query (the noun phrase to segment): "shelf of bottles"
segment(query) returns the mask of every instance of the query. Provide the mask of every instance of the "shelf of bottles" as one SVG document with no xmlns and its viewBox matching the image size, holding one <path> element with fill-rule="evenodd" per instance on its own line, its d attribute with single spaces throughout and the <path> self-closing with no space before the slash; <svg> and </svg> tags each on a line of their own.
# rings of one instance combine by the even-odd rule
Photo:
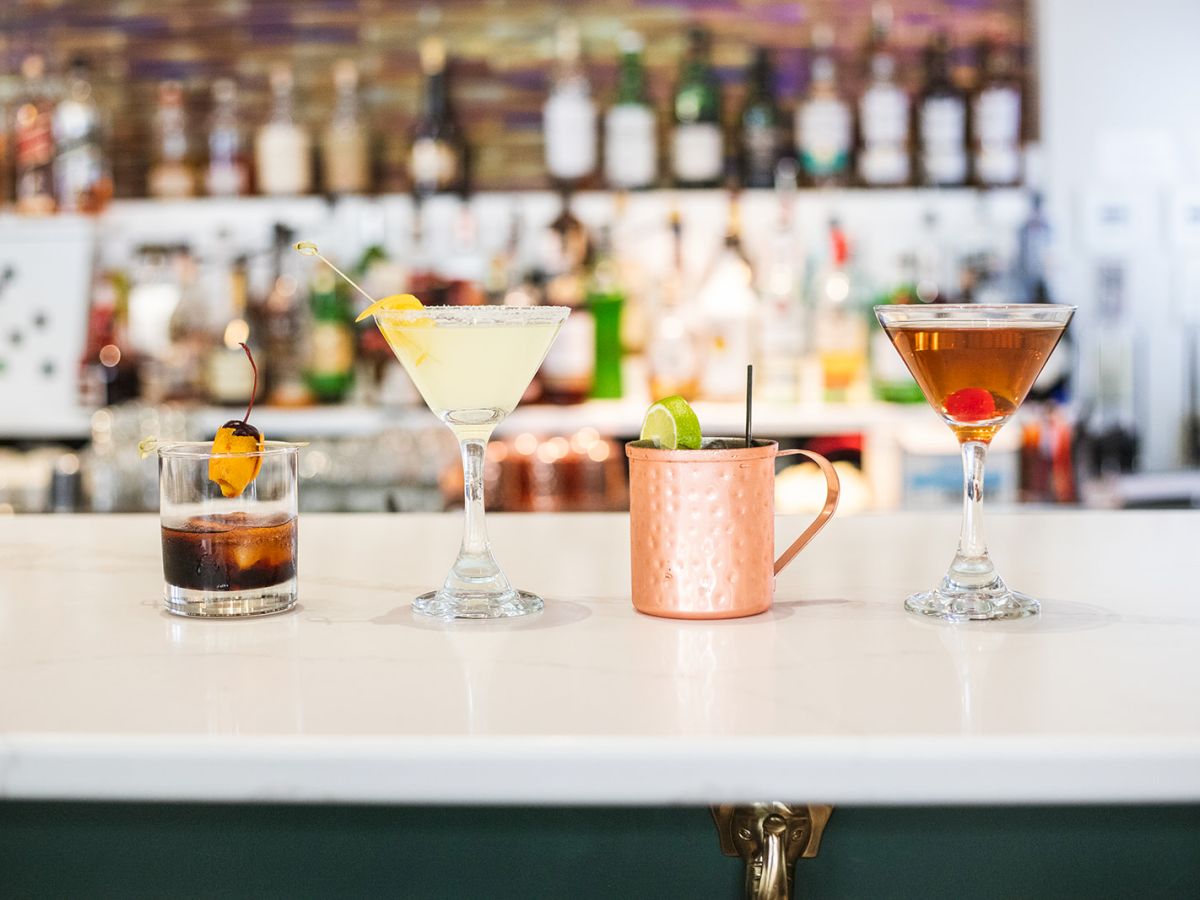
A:
<svg viewBox="0 0 1200 900">
<path fill-rule="evenodd" d="M 641 37 L 626 30 L 618 35 L 616 90 L 604 110 L 593 93 L 578 26 L 564 18 L 554 34 L 555 60 L 541 111 L 541 146 L 547 191 L 473 191 L 471 133 L 455 114 L 446 41 L 430 34 L 420 42 L 421 111 L 403 138 L 404 193 L 375 193 L 379 135 L 372 133 L 355 65 L 345 60 L 333 68 L 334 100 L 320 129 L 297 114 L 294 72 L 285 64 L 270 67 L 270 112 L 258 123 L 244 120 L 234 79 L 215 78 L 207 120 L 193 121 L 182 85 L 164 81 L 157 90 L 144 199 L 113 199 L 114 189 L 101 109 L 81 63 L 57 80 L 31 55 L 9 97 L 0 149 L 0 198 L 17 216 L 0 212 L 0 228 L 49 239 L 76 214 L 95 216 L 88 249 L 95 261 L 91 296 L 79 298 L 87 339 L 42 368 L 80 368 L 81 409 L 47 409 L 42 423 L 65 438 L 96 431 L 87 410 L 128 401 L 190 404 L 194 428 L 218 421 L 251 391 L 239 341 L 249 342 L 265 375 L 259 422 L 278 437 L 363 434 L 423 427 L 415 393 L 376 331 L 352 324 L 363 299 L 290 249 L 295 240 L 315 241 L 374 296 L 410 291 L 433 303 L 557 304 L 575 309 L 502 437 L 596 432 L 603 440 L 634 435 L 649 400 L 676 392 L 700 402 L 708 432 L 735 431 L 747 362 L 756 364 L 760 427 L 779 437 L 880 434 L 901 427 L 919 393 L 873 322 L 872 303 L 1044 300 L 1039 239 L 1046 228 L 1024 190 L 1022 88 L 1010 46 L 981 45 L 969 90 L 952 70 L 945 35 L 931 35 L 915 92 L 898 75 L 887 3 L 875 4 L 857 95 L 846 96 L 829 28 L 817 24 L 810 34 L 807 87 L 789 112 L 777 98 L 770 52 L 751 53 L 738 110 L 730 110 L 712 61 L 711 35 L 698 27 L 688 33 L 668 111 L 648 98 Z M 38 424 L 29 422 L 5 438 L 36 437 Z M 895 497 L 894 489 L 875 484 L 876 497 Z M 21 271 L 22 297 L 35 273 Z"/>
</svg>

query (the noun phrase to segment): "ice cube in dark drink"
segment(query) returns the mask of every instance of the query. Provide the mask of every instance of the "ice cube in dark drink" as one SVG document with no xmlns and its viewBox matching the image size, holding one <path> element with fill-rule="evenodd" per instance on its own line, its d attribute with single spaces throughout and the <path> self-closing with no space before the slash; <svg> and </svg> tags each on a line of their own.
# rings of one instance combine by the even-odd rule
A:
<svg viewBox="0 0 1200 900">
<path fill-rule="evenodd" d="M 279 585 L 294 578 L 296 574 L 296 519 L 285 514 L 258 514 L 236 512 L 192 517 L 175 527 L 162 526 L 163 565 L 165 581 L 175 587 L 200 591 L 251 591 Z"/>
</svg>

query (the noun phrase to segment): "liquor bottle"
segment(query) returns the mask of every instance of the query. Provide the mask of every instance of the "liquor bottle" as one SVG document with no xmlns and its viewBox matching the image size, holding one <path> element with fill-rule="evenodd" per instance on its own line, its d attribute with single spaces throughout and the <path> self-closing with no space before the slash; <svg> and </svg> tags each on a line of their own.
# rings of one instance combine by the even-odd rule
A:
<svg viewBox="0 0 1200 900">
<path fill-rule="evenodd" d="M 1043 210 L 1043 199 L 1040 193 L 1035 193 L 1031 199 L 1029 214 L 1018 230 L 1017 239 L 1018 246 L 1015 279 L 1023 301 L 1031 303 L 1054 303 L 1050 274 L 1053 234 Z M 1069 329 L 1064 335 L 1039 374 L 1029 392 L 1029 399 L 1033 401 L 1051 400 L 1060 403 L 1067 401 L 1077 352 L 1073 334 Z"/>
<path fill-rule="evenodd" d="M 755 50 L 752 63 L 747 74 L 747 94 L 740 118 L 740 166 L 742 187 L 767 188 L 774 186 L 776 164 L 781 152 L 782 116 L 774 98 L 773 72 L 767 50 L 761 46 Z"/>
<path fill-rule="evenodd" d="M 761 355 L 756 383 L 763 398 L 771 402 L 792 403 L 798 399 L 804 350 L 804 313 L 801 303 L 800 291 L 803 280 L 802 244 L 797 233 L 795 214 L 798 168 L 794 160 L 789 157 L 779 161 L 776 168 L 775 189 L 778 217 L 769 241 L 765 263 L 759 268 L 762 311 L 760 339 Z"/>
<path fill-rule="evenodd" d="M 892 15 L 890 3 L 876 3 L 872 9 L 872 26 L 868 49 L 868 84 L 858 100 L 859 140 L 857 158 L 859 179 L 866 186 L 891 186 L 907 184 L 911 180 L 910 119 L 910 101 L 907 93 L 897 81 L 896 59 L 888 43 Z"/>
<path fill-rule="evenodd" d="M 713 187 L 720 184 L 724 173 L 724 143 L 721 120 L 721 102 L 720 89 L 710 63 L 710 36 L 704 29 L 693 28 L 689 36 L 689 47 L 683 63 L 673 105 L 674 124 L 672 134 L 672 175 L 678 187 Z"/>
<path fill-rule="evenodd" d="M 839 186 L 849 181 L 852 141 L 851 107 L 840 95 L 837 82 L 837 72 L 833 55 L 834 33 L 828 25 L 813 28 L 810 80 L 806 95 L 797 109 L 795 119 L 795 138 L 802 170 L 808 182 L 816 186 Z"/>
<path fill-rule="evenodd" d="M 876 398 L 887 402 L 902 403 L 922 403 L 924 398 L 919 386 L 896 351 L 874 315 L 869 315 L 868 320 L 870 331 L 870 365 L 872 389 Z M 915 254 L 907 253 L 901 256 L 897 270 L 885 288 L 875 299 L 875 305 L 908 304 L 920 302 L 917 292 L 917 260 Z"/>
<path fill-rule="evenodd" d="M 257 186 L 260 193 L 270 195 L 292 195 L 308 193 L 311 187 L 311 145 L 309 133 L 294 117 L 294 81 L 292 69 L 287 64 L 278 64 L 272 67 L 269 78 L 272 97 L 272 109 L 269 119 L 259 128 L 255 140 L 255 169 Z"/>
<path fill-rule="evenodd" d="M 701 379 L 701 394 L 709 400 L 736 400 L 745 396 L 746 366 L 755 362 L 759 317 L 759 299 L 755 286 L 754 270 L 742 247 L 740 225 L 740 203 L 736 194 L 730 194 L 729 215 L 724 245 L 711 266 L 699 289 L 697 300 L 704 321 L 706 341 L 703 373 Z"/>
<path fill-rule="evenodd" d="M 276 224 L 273 250 L 274 276 L 265 295 L 261 296 L 254 312 L 266 359 L 267 403 L 281 406 L 303 406 L 311 402 L 311 394 L 303 377 L 307 368 L 305 353 L 307 347 L 308 304 L 305 292 L 305 273 L 299 269 L 303 258 L 293 251 L 294 232 L 286 226 Z"/>
<path fill-rule="evenodd" d="M 164 81 L 158 86 L 158 103 L 154 123 L 154 160 L 148 176 L 148 188 L 151 196 L 164 199 L 190 197 L 195 194 L 195 179 L 190 156 L 183 88 L 178 81 Z"/>
<path fill-rule="evenodd" d="M 238 116 L 237 91 L 236 81 L 229 78 L 220 78 L 213 82 L 212 91 L 213 110 L 209 121 L 208 138 L 208 162 L 205 174 L 205 189 L 208 194 L 214 196 L 240 196 L 248 193 L 250 168 L 244 137 Z"/>
<path fill-rule="evenodd" d="M 1021 116 L 1022 98 L 1020 82 L 1015 74 L 1011 51 L 997 43 L 984 40 L 979 51 L 982 69 L 982 80 L 972 102 L 972 150 L 975 179 L 980 186 L 993 187 L 1018 184 L 1021 176 Z"/>
<path fill-rule="evenodd" d="M 429 37 L 422 41 L 420 48 L 420 61 L 424 79 L 423 102 L 420 116 L 413 130 L 408 169 L 413 192 L 419 197 L 458 189 L 466 180 L 465 146 L 450 105 L 445 45 L 439 37 Z"/>
<path fill-rule="evenodd" d="M 217 319 L 213 345 L 206 366 L 207 395 L 211 403 L 236 406 L 247 402 L 254 385 L 254 372 L 248 365 L 240 344 L 245 343 L 251 348 L 254 358 L 262 364 L 265 360 L 260 348 L 257 334 L 251 330 L 247 305 L 248 289 L 247 256 L 241 255 L 231 260 L 223 260 L 219 281 L 228 300 L 226 313 Z"/>
<path fill-rule="evenodd" d="M 355 361 L 355 343 L 348 303 L 342 280 L 335 277 L 328 267 L 320 267 L 313 277 L 311 291 L 311 308 L 310 354 L 307 361 L 306 382 L 316 401 L 323 403 L 337 403 L 343 401 L 353 384 Z"/>
<path fill-rule="evenodd" d="M 11 98 L 7 91 L 4 95 L 0 95 L 0 211 L 6 211 L 13 199 L 12 192 L 12 168 L 13 164 L 12 153 L 13 144 L 11 131 L 9 102 Z"/>
<path fill-rule="evenodd" d="M 623 31 L 618 40 L 621 56 L 616 100 L 605 116 L 604 170 L 606 182 L 610 188 L 625 190 L 651 187 L 657 178 L 657 125 L 654 110 L 647 100 L 642 59 L 643 42 L 640 35 L 631 31 Z"/>
<path fill-rule="evenodd" d="M 622 369 L 622 315 L 625 302 L 625 295 L 616 261 L 613 256 L 610 230 L 606 228 L 601 231 L 587 292 L 587 305 L 594 319 L 595 341 L 594 357 L 595 363 L 591 397 L 601 399 L 619 399 L 623 394 Z"/>
<path fill-rule="evenodd" d="M 965 184 L 968 174 L 968 161 L 966 143 L 966 101 L 963 93 L 954 83 L 950 75 L 948 39 L 944 33 L 939 33 L 925 50 L 925 82 L 917 110 L 920 170 L 920 177 L 923 184 L 934 186 L 952 186 Z"/>
<path fill-rule="evenodd" d="M 336 98 L 333 113 L 323 136 L 322 155 L 324 192 L 334 195 L 360 193 L 369 188 L 369 138 L 367 126 L 361 115 L 358 94 L 359 75 L 357 67 L 352 60 L 342 59 L 332 67 Z"/>
<path fill-rule="evenodd" d="M 177 401 L 201 401 L 206 395 L 206 366 L 214 342 L 210 325 L 209 298 L 199 276 L 197 261 L 187 246 L 181 246 L 172 253 L 171 262 L 179 288 L 179 301 L 171 314 L 168 329 L 170 345 L 163 359 L 165 394 L 163 399 Z"/>
<path fill-rule="evenodd" d="M 53 129 L 56 154 L 54 165 L 55 194 L 59 211 L 92 213 L 101 211 L 112 195 L 112 185 L 103 150 L 102 115 L 93 95 L 89 64 L 82 57 L 71 61 L 65 96 L 57 103 L 53 118 Z"/>
<path fill-rule="evenodd" d="M 586 272 L 591 260 L 591 249 L 586 227 L 570 210 L 568 198 L 564 195 L 562 212 L 551 224 L 543 236 L 542 247 L 542 266 L 548 277 L 542 297 L 546 305 L 569 306 L 572 311 L 543 361 L 540 371 L 544 402 L 558 404 L 580 403 L 587 398 L 592 389 L 595 367 L 595 319 L 586 303 Z"/>
<path fill-rule="evenodd" d="M 656 399 L 678 394 L 689 401 L 698 397 L 702 364 L 700 343 L 690 318 L 683 307 L 684 283 L 682 220 L 677 209 L 672 209 L 669 224 L 672 241 L 672 266 L 662 285 L 662 293 L 657 313 L 646 348 L 650 395 Z"/>
<path fill-rule="evenodd" d="M 862 380 L 867 368 L 868 329 L 866 318 L 855 302 L 850 261 L 848 240 L 838 221 L 834 219 L 829 222 L 828 260 L 815 280 L 816 295 L 814 299 L 814 339 L 821 368 L 825 400 L 843 401 L 851 398 L 855 388 Z"/>
<path fill-rule="evenodd" d="M 589 82 L 581 64 L 581 51 L 579 29 L 573 22 L 565 20 L 559 24 L 556 39 L 557 66 L 550 92 L 543 109 L 544 148 L 547 171 L 552 181 L 562 187 L 575 187 L 590 176 L 596 168 L 597 136 L 596 108 L 591 96 Z"/>
<path fill-rule="evenodd" d="M 53 168 L 55 155 L 53 128 L 54 103 L 45 75 L 44 58 L 35 54 L 26 57 L 20 66 L 23 80 L 13 119 L 13 152 L 16 211 L 27 214 L 49 214 L 55 211 Z"/>
</svg>

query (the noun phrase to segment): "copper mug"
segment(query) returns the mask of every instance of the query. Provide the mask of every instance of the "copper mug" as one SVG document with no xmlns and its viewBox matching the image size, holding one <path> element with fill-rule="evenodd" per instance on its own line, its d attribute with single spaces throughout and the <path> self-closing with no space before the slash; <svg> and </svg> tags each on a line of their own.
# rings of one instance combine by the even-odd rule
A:
<svg viewBox="0 0 1200 900">
<path fill-rule="evenodd" d="M 630 469 L 631 565 L 633 606 L 640 612 L 670 618 L 713 619 L 749 616 L 769 610 L 773 600 L 775 577 L 825 525 L 836 509 L 840 493 L 838 474 L 826 458 L 805 450 L 779 450 L 776 441 L 756 440 L 748 448 L 742 439 L 706 439 L 700 450 L 662 450 L 643 440 L 626 444 Z M 805 531 L 776 560 L 774 550 L 774 502 L 775 458 L 799 454 L 816 462 L 825 476 L 828 488 L 824 507 Z"/>
</svg>

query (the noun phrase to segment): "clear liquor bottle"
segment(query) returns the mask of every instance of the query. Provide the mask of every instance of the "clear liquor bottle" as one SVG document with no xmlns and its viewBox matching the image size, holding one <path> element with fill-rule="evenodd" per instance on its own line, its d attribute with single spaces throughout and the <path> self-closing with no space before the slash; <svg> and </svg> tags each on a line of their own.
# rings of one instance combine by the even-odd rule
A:
<svg viewBox="0 0 1200 900">
<path fill-rule="evenodd" d="M 212 88 L 213 109 L 210 117 L 207 140 L 208 150 L 208 162 L 205 172 L 205 189 L 210 196 L 240 196 L 249 193 L 250 168 L 245 139 L 238 113 L 237 86 L 235 80 L 228 78 L 221 78 L 214 81 Z"/>
<path fill-rule="evenodd" d="M 795 210 L 799 168 L 791 157 L 780 160 L 776 168 L 775 191 L 778 218 L 771 235 L 764 264 L 759 267 L 759 288 L 762 300 L 759 373 L 756 382 L 764 399 L 771 402 L 792 403 L 798 399 L 805 351 L 805 319 L 801 296 L 804 273 L 802 246 L 796 222 Z"/>
<path fill-rule="evenodd" d="M 294 113 L 294 78 L 291 66 L 279 63 L 270 70 L 270 84 L 272 99 L 272 109 L 268 120 L 259 128 L 255 140 L 255 170 L 257 186 L 260 193 L 270 195 L 290 195 L 305 194 L 310 191 L 312 182 L 311 140 L 308 132 L 296 119 Z"/>
<path fill-rule="evenodd" d="M 895 186 L 907 184 L 911 179 L 910 102 L 908 94 L 897 79 L 897 61 L 889 42 L 892 13 L 891 3 L 876 3 L 872 9 L 872 24 L 868 47 L 868 83 L 858 101 L 859 141 L 857 155 L 858 178 L 866 186 Z"/>
<path fill-rule="evenodd" d="M 683 229 L 681 217 L 677 209 L 672 209 L 669 224 L 672 242 L 672 265 L 662 284 L 660 301 L 646 349 L 650 395 L 656 399 L 679 394 L 689 401 L 695 399 L 699 394 L 702 365 L 701 347 L 692 318 L 683 305 L 685 276 L 683 262 Z"/>
<path fill-rule="evenodd" d="M 155 115 L 154 130 L 155 134 L 154 161 L 148 177 L 148 185 L 151 196 L 165 199 L 191 197 L 195 192 L 195 174 L 191 158 L 183 87 L 178 81 L 167 81 L 160 84 L 158 90 L 158 107 Z"/>
<path fill-rule="evenodd" d="M 985 187 L 1011 186 L 1021 182 L 1021 158 L 1022 92 L 1011 51 L 997 42 L 985 39 L 979 49 L 982 71 L 982 80 L 972 100 L 971 120 L 973 169 L 976 182 Z"/>
<path fill-rule="evenodd" d="M 326 193 L 335 195 L 361 193 L 369 189 L 369 132 L 361 113 L 358 93 L 359 81 L 358 69 L 353 61 L 344 59 L 337 62 L 332 69 L 335 89 L 335 106 L 330 120 L 323 135 L 322 148 L 323 187 Z"/>
<path fill-rule="evenodd" d="M 868 324 L 864 312 L 857 303 L 850 262 L 849 241 L 837 219 L 829 222 L 828 255 L 826 263 L 815 279 L 814 326 L 814 342 L 822 373 L 825 399 L 831 401 L 849 400 L 865 378 L 868 361 Z"/>
<path fill-rule="evenodd" d="M 920 170 L 921 183 L 932 186 L 953 186 L 965 184 L 968 176 L 968 167 L 965 95 L 952 80 L 949 64 L 949 46 L 947 36 L 940 32 L 925 50 L 925 82 L 917 110 Z"/>
<path fill-rule="evenodd" d="M 737 193 L 730 193 L 729 215 L 724 245 L 710 267 L 697 295 L 706 335 L 703 373 L 701 379 L 701 395 L 710 400 L 737 400 L 745 395 L 746 366 L 756 361 L 757 342 L 760 304 L 755 284 L 754 269 L 742 246 L 740 204 Z"/>
<path fill-rule="evenodd" d="M 112 181 L 103 146 L 103 114 L 94 96 L 90 66 L 85 59 L 78 57 L 71 61 L 65 94 L 56 105 L 53 120 L 55 150 L 54 173 L 56 201 L 59 211 L 93 213 L 101 211 L 113 195 Z"/>
<path fill-rule="evenodd" d="M 549 95 L 543 109 L 544 144 L 546 168 L 552 182 L 564 189 L 578 187 L 596 170 L 597 136 L 597 115 L 588 79 L 581 62 L 581 41 L 578 26 L 566 19 L 559 24 L 556 39 L 557 64 Z"/>
<path fill-rule="evenodd" d="M 683 62 L 673 104 L 674 120 L 671 151 L 672 173 L 676 185 L 680 187 L 714 187 L 721 183 L 725 165 L 724 135 L 722 130 L 720 89 L 710 62 L 710 37 L 707 31 L 695 27 L 689 34 L 689 46 Z"/>
<path fill-rule="evenodd" d="M 852 139 L 852 118 L 850 106 L 840 94 L 833 51 L 835 33 L 828 25 L 821 25 L 813 28 L 810 80 L 806 95 L 797 109 L 795 121 L 796 143 L 802 170 L 808 183 L 817 186 L 840 186 L 848 183 L 851 163 Z"/>
<path fill-rule="evenodd" d="M 34 53 L 23 60 L 21 66 L 22 82 L 13 117 L 13 150 L 15 205 L 18 212 L 26 214 L 49 214 L 55 211 L 53 166 L 55 155 L 53 128 L 54 102 L 50 85 L 46 77 L 44 58 Z"/>
</svg>

